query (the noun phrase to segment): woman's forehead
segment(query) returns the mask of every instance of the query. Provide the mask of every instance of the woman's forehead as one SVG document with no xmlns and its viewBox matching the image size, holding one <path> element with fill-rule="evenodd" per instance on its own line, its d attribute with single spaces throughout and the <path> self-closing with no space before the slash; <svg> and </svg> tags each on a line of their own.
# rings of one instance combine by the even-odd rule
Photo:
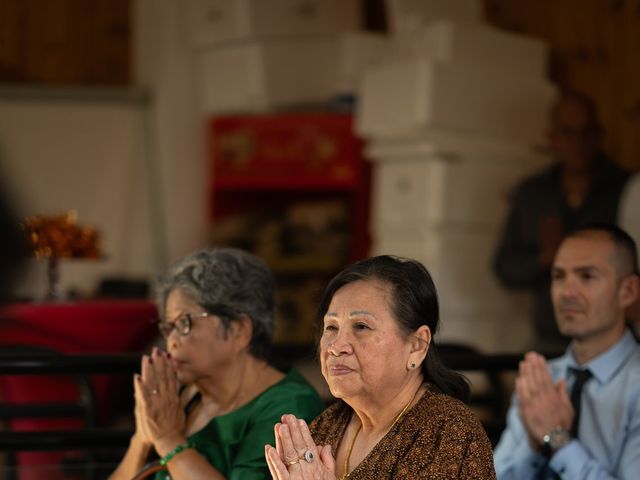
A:
<svg viewBox="0 0 640 480">
<path fill-rule="evenodd" d="M 327 312 L 328 314 L 337 308 L 346 309 L 352 311 L 358 311 L 371 312 L 372 308 L 388 307 L 391 296 L 391 286 L 379 280 L 360 280 L 346 285 L 337 290 L 333 297 Z"/>
<path fill-rule="evenodd" d="M 359 280 L 347 284 L 338 289 L 334 295 L 334 299 L 337 294 L 344 294 L 348 291 L 351 296 L 353 292 L 364 293 L 370 293 L 378 295 L 381 293 L 386 294 L 390 289 L 390 285 L 382 280 L 376 279 L 365 279 Z"/>
</svg>

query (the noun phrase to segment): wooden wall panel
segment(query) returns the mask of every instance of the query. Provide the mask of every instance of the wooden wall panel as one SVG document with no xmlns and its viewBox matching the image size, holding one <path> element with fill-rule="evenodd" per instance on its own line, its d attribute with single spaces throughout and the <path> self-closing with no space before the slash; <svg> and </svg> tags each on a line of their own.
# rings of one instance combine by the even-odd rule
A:
<svg viewBox="0 0 640 480">
<path fill-rule="evenodd" d="M 125 85 L 130 81 L 131 35 L 131 0 L 0 0 L 0 81 L 75 85 Z"/>
<path fill-rule="evenodd" d="M 529 34 L 543 39 L 549 43 L 551 51 L 549 76 L 558 86 L 582 91 L 593 98 L 598 106 L 606 132 L 605 147 L 620 164 L 633 169 L 640 169 L 640 0 L 484 0 L 485 14 L 488 21 L 504 29 Z"/>
<path fill-rule="evenodd" d="M 618 162 L 628 167 L 640 170 L 640 0 L 477 0 L 484 3 L 486 19 L 500 28 L 529 34 L 546 40 L 550 46 L 549 76 L 558 86 L 579 90 L 593 97 L 598 106 L 607 132 L 606 147 Z M 51 84 L 122 85 L 129 83 L 131 78 L 131 9 L 133 0 L 0 0 L 0 81 L 47 83 Z M 384 25 L 384 0 L 362 0 L 368 27 Z"/>
<path fill-rule="evenodd" d="M 0 0 L 0 80 L 5 81 L 17 81 L 20 79 L 21 61 L 22 32 L 24 21 L 23 10 L 20 5 L 20 0 Z"/>
</svg>

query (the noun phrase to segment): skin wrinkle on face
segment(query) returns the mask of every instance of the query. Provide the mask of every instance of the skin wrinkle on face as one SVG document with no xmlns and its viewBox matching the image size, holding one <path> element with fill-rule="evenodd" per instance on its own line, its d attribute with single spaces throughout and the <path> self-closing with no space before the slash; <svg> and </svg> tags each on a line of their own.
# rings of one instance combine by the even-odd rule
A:
<svg viewBox="0 0 640 480">
<path fill-rule="evenodd" d="M 348 284 L 340 288 L 333 297 L 324 320 L 324 327 L 321 339 L 321 370 L 333 395 L 342 399 L 379 397 L 381 393 L 399 391 L 407 376 L 406 365 L 410 350 L 410 342 L 393 317 L 389 303 L 391 287 L 378 281 L 363 280 Z M 348 368 L 350 372 L 340 375 L 331 374 L 334 367 Z"/>
<path fill-rule="evenodd" d="M 176 373 L 181 383 L 193 383 L 200 378 L 211 375 L 216 369 L 223 368 L 231 357 L 231 341 L 225 333 L 222 322 L 216 315 L 210 315 L 202 318 L 194 318 L 191 332 L 186 336 L 182 336 L 174 329 L 166 340 L 167 351 L 171 354 Z M 190 296 L 179 289 L 173 289 L 167 298 L 166 309 L 167 318 L 175 318 L 186 313 L 196 314 L 205 313 L 205 309 L 201 306 Z"/>
<path fill-rule="evenodd" d="M 584 103 L 574 98 L 568 97 L 561 100 L 555 108 L 552 118 L 552 129 L 550 135 L 551 146 L 565 167 L 573 171 L 581 171 L 589 169 L 597 153 L 600 140 L 600 135 L 597 119 Z"/>
<path fill-rule="evenodd" d="M 595 235 L 571 237 L 564 241 L 557 254 L 552 273 L 552 296 L 559 329 L 563 334 L 579 340 L 589 339 L 621 327 L 623 321 L 619 295 L 621 282 L 615 260 L 615 247 L 604 235 Z"/>
</svg>

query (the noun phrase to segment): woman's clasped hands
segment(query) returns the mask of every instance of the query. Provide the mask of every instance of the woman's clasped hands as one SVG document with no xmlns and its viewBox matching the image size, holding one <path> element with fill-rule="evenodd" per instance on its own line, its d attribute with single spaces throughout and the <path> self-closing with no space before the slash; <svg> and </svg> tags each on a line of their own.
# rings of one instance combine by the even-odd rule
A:
<svg viewBox="0 0 640 480">
<path fill-rule="evenodd" d="M 143 357 L 141 365 L 141 374 L 134 377 L 135 404 L 136 434 L 145 443 L 152 444 L 157 447 L 160 442 L 174 443 L 176 441 L 171 437 L 181 437 L 185 429 L 185 415 L 181 406 L 179 396 L 179 383 L 170 362 L 168 353 L 154 347 L 151 355 Z"/>
<path fill-rule="evenodd" d="M 265 445 L 265 455 L 269 469 L 273 479 L 280 480 L 292 479 L 317 480 L 335 480 L 335 461 L 332 454 L 330 445 L 319 447 L 314 442 L 307 424 L 304 420 L 298 419 L 293 415 L 288 414 L 281 416 L 282 423 L 278 423 L 274 426 L 276 447 Z"/>
</svg>

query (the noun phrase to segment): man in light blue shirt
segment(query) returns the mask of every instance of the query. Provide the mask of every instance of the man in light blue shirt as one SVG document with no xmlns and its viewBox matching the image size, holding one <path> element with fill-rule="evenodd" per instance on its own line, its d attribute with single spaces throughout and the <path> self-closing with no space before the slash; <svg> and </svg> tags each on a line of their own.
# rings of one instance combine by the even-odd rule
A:
<svg viewBox="0 0 640 480">
<path fill-rule="evenodd" d="M 507 417 L 507 426 L 494 452 L 496 473 L 499 480 L 554 479 L 640 479 L 640 348 L 625 325 L 625 309 L 639 297 L 640 285 L 636 245 L 628 234 L 617 227 L 593 226 L 574 231 L 561 244 L 553 262 L 551 294 L 559 331 L 573 340 L 563 357 L 548 362 L 536 352 L 528 352 L 520 365 L 513 402 Z"/>
</svg>

